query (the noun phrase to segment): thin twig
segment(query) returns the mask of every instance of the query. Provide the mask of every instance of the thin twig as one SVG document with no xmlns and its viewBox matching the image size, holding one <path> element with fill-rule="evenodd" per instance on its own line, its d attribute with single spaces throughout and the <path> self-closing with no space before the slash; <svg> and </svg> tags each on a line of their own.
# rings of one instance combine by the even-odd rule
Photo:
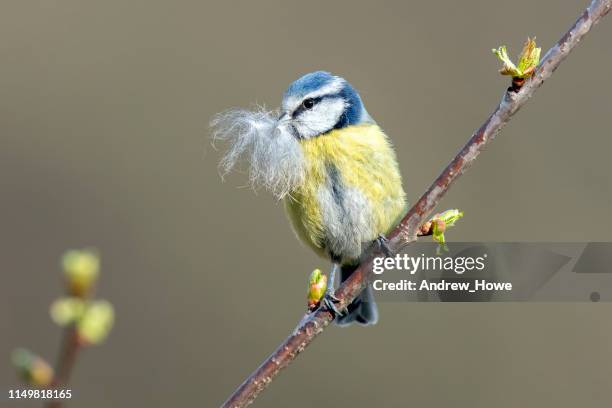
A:
<svg viewBox="0 0 612 408">
<path fill-rule="evenodd" d="M 52 383 L 52 389 L 61 390 L 68 385 L 72 371 L 76 362 L 77 356 L 81 348 L 76 329 L 73 325 L 64 329 L 61 347 L 58 359 L 55 376 Z M 64 399 L 58 399 L 49 400 L 47 407 L 49 408 L 61 408 Z"/>
<path fill-rule="evenodd" d="M 407 244 L 416 240 L 419 230 L 454 181 L 470 167 L 482 150 L 497 134 L 510 119 L 552 74 L 569 53 L 600 19 L 612 9 L 612 0 L 593 0 L 591 4 L 557 43 L 546 54 L 530 79 L 517 91 L 507 90 L 498 106 L 485 122 L 471 137 L 467 143 L 409 211 L 400 223 L 388 236 L 390 249 L 397 252 Z M 260 392 L 268 386 L 281 369 L 289 365 L 306 346 L 331 323 L 333 317 L 331 313 L 325 310 L 320 309 L 304 316 L 296 328 L 282 344 L 235 390 L 222 407 L 240 408 L 251 404 Z M 365 257 L 361 264 L 335 292 L 340 308 L 350 303 L 365 287 L 371 274 L 373 258 L 381 255 L 378 250 L 373 249 Z"/>
</svg>

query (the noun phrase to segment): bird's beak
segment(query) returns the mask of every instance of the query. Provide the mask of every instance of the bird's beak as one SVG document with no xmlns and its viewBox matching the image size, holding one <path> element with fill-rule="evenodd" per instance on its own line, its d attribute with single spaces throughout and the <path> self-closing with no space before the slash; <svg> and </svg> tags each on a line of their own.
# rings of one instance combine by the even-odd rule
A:
<svg viewBox="0 0 612 408">
<path fill-rule="evenodd" d="M 281 113 L 278 119 L 278 125 L 276 126 L 281 126 L 287 130 L 292 136 L 298 140 L 301 139 L 301 138 L 297 130 L 291 122 L 291 120 L 290 122 L 291 116 L 289 112 L 281 112 Z"/>
<path fill-rule="evenodd" d="M 284 122 L 288 121 L 289 117 L 290 116 L 288 112 L 281 112 L 281 113 L 278 119 L 279 122 Z"/>
</svg>

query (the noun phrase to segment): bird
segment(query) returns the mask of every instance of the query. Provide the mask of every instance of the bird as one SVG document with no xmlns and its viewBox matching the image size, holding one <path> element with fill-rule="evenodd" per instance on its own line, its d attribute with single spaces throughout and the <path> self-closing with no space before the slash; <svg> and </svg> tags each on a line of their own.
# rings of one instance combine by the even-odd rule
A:
<svg viewBox="0 0 612 408">
<path fill-rule="evenodd" d="M 337 274 L 342 282 L 347 279 L 356 268 L 365 249 L 376 244 L 388 253 L 386 236 L 406 213 L 407 204 L 396 154 L 389 137 L 368 113 L 361 97 L 354 87 L 345 79 L 326 71 L 316 71 L 304 75 L 290 84 L 284 93 L 279 110 L 270 112 L 261 107 L 255 111 L 232 109 L 217 115 L 211 122 L 216 140 L 226 140 L 230 145 L 220 164 L 223 174 L 228 173 L 246 156 L 250 180 L 254 187 L 263 186 L 272 192 L 284 205 L 285 211 L 297 237 L 317 254 L 331 261 L 327 291 L 319 306 L 331 311 L 337 324 L 344 327 L 353 323 L 372 325 L 378 321 L 378 311 L 371 288 L 367 287 L 353 302 L 343 309 L 336 308 L 337 299 L 333 296 Z"/>
</svg>

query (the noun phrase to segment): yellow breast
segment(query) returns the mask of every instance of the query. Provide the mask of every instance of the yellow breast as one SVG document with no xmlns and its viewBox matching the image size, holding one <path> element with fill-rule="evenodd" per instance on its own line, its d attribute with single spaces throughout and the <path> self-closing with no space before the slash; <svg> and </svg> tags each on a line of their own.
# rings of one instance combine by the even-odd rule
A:
<svg viewBox="0 0 612 408">
<path fill-rule="evenodd" d="M 387 137 L 376 124 L 363 124 L 331 131 L 323 135 L 301 141 L 303 152 L 307 163 L 306 182 L 285 199 L 287 213 L 299 238 L 323 256 L 328 256 L 330 252 L 345 259 L 356 259 L 362 251 L 362 243 L 373 241 L 379 234 L 386 234 L 400 219 L 406 208 L 405 197 L 395 154 Z"/>
</svg>

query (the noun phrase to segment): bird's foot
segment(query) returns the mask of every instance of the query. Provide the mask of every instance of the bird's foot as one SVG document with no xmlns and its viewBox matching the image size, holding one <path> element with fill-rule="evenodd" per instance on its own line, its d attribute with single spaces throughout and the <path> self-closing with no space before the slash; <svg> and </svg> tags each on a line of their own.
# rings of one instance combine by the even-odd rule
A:
<svg viewBox="0 0 612 408">
<path fill-rule="evenodd" d="M 328 289 L 325 293 L 319 304 L 319 310 L 322 309 L 330 312 L 334 319 L 340 316 L 345 316 L 348 312 L 347 306 L 339 307 L 337 306 L 340 301 L 334 294 L 333 290 Z"/>
<path fill-rule="evenodd" d="M 391 250 L 388 245 L 389 241 L 384 235 L 380 234 L 376 239 L 375 241 L 379 248 L 384 254 L 387 257 L 393 257 L 393 254 Z"/>
</svg>

